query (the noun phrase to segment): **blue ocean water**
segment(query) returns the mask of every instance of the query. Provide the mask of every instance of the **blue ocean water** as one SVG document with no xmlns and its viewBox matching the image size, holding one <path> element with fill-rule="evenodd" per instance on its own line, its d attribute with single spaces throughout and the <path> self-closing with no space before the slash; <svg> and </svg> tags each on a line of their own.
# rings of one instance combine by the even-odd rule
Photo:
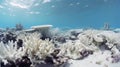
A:
<svg viewBox="0 0 120 67">
<path fill-rule="evenodd" d="M 50 24 L 54 26 L 54 27 L 67 28 L 86 28 L 90 27 L 95 28 L 99 28 L 103 27 L 104 23 L 106 23 L 110 24 L 112 28 L 119 28 L 120 26 L 120 0 L 0 0 L 0 27 L 6 28 L 7 27 L 14 27 L 15 25 L 15 24 L 19 23 L 24 24 L 22 25 L 26 28 L 30 28 L 28 27 L 35 25 Z"/>
</svg>

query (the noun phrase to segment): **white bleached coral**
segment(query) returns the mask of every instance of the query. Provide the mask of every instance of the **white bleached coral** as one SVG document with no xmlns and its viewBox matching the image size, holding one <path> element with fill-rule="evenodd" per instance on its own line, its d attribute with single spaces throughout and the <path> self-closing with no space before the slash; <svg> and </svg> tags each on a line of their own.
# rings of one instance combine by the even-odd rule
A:
<svg viewBox="0 0 120 67">
<path fill-rule="evenodd" d="M 30 39 L 40 39 L 41 35 L 41 33 L 36 32 L 34 33 L 23 33 L 18 35 L 17 38 L 17 39 L 21 39 L 25 42 Z"/>
<path fill-rule="evenodd" d="M 28 55 L 29 54 L 30 57 L 33 58 L 34 58 L 35 55 L 39 57 L 41 59 L 45 58 L 45 57 L 54 51 L 54 47 L 55 48 L 53 43 L 47 39 L 45 40 L 41 40 L 40 38 L 40 34 L 36 33 L 29 34 L 29 32 L 26 36 L 25 34 L 23 38 L 22 37 L 23 43 L 23 47 L 26 51 Z M 22 34 L 22 36 L 23 36 L 23 35 Z M 19 38 L 20 38 L 20 37 L 19 36 Z"/>
<path fill-rule="evenodd" d="M 10 42 L 9 40 L 8 44 L 4 44 L 2 41 L 0 44 L 0 58 L 3 59 L 8 58 L 13 60 L 14 61 L 16 59 L 21 57 L 25 54 L 23 49 L 21 48 L 17 49 L 17 44 L 12 42 L 13 41 Z"/>
<path fill-rule="evenodd" d="M 53 26 L 51 25 L 40 25 L 36 26 L 33 26 L 30 28 L 34 29 L 38 29 L 49 28 Z"/>
<path fill-rule="evenodd" d="M 63 60 L 70 59 L 74 60 L 79 59 L 89 58 L 90 53 L 94 58 L 94 56 L 105 57 L 101 55 L 104 55 L 106 56 L 105 58 L 99 59 L 97 60 L 100 60 L 102 63 L 108 57 L 111 59 L 111 56 L 115 54 L 119 53 L 120 47 L 120 33 L 117 32 L 117 33 L 113 31 L 97 30 L 92 29 L 88 30 L 70 30 L 62 32 L 57 29 L 56 28 L 56 32 L 52 30 L 50 30 L 50 31 L 52 35 L 50 39 L 43 39 L 42 41 L 41 37 L 43 36 L 43 33 L 38 31 L 30 33 L 21 33 L 17 36 L 17 40 L 21 39 L 23 42 L 23 46 L 18 49 L 17 50 L 16 43 L 17 42 L 13 43 L 12 41 L 7 44 L 0 43 L 0 48 L 1 52 L 0 53 L 0 59 L 8 57 L 12 59 L 16 59 L 25 55 L 27 55 L 30 59 L 33 62 L 31 63 L 36 63 L 37 60 L 39 62 L 44 61 L 47 65 L 46 58 L 46 57 L 49 58 L 50 62 L 58 61 L 58 65 L 60 63 L 59 61 Z M 105 47 L 110 48 L 105 50 L 99 49 L 102 47 L 100 46 L 107 48 Z M 41 30 L 37 27 L 33 27 L 36 29 Z M 57 52 L 54 50 L 58 49 Z M 106 50 L 110 53 L 105 52 Z M 98 53 L 100 53 L 97 55 L 94 54 Z M 76 39 L 71 39 L 71 38 L 75 38 Z M 98 59 L 97 58 L 95 59 L 96 60 Z M 41 29 L 44 30 L 46 29 Z M 110 55 L 108 56 L 107 56 L 106 55 Z M 44 28 L 43 26 L 42 28 Z"/>
<path fill-rule="evenodd" d="M 83 47 L 81 43 L 77 43 L 77 40 L 76 42 L 68 41 L 66 42 L 68 43 L 64 43 L 64 44 L 60 46 L 61 51 L 60 51 L 59 55 L 62 55 L 69 58 L 73 59 L 77 59 L 81 57 L 80 52 L 81 49 L 84 49 L 84 45 Z"/>
<path fill-rule="evenodd" d="M 82 33 L 78 35 L 78 37 L 82 44 L 83 43 L 85 45 L 99 45 L 97 46 L 105 44 L 108 45 L 109 49 L 110 48 L 116 43 L 119 44 L 120 42 L 119 37 L 120 39 L 120 34 L 118 33 L 116 33 L 112 31 L 96 30 L 87 30 Z M 103 43 L 104 42 L 106 43 Z"/>
<path fill-rule="evenodd" d="M 61 43 L 57 42 L 57 44 L 60 44 L 58 48 L 60 49 L 60 51 L 58 55 L 56 56 L 68 57 L 66 58 L 73 59 L 78 59 L 82 57 L 83 56 L 79 53 L 84 49 L 86 49 L 95 51 L 97 53 L 96 49 L 97 50 L 100 51 L 98 46 L 102 45 L 106 45 L 110 48 L 115 44 L 119 45 L 120 41 L 119 40 L 120 34 L 118 33 L 116 33 L 112 31 L 96 30 L 83 30 L 85 31 L 81 31 L 78 35 L 77 38 L 79 39 L 73 40 L 67 39 L 65 43 L 62 43 L 61 45 Z M 22 47 L 24 47 L 31 58 L 32 59 L 33 59 L 32 56 L 33 58 L 36 54 L 40 59 L 43 59 L 55 50 L 55 46 L 54 45 L 51 41 L 47 40 L 42 40 L 40 39 L 40 35 L 36 34 L 32 35 L 31 33 L 29 36 L 24 36 L 26 37 L 22 38 L 24 42 L 24 46 Z M 119 52 L 117 48 L 115 46 L 111 49 L 110 53 L 115 52 L 117 52 L 115 53 Z M 106 60 L 106 57 L 102 59 L 103 60 Z M 70 34 L 68 34 L 68 36 L 69 38 Z M 67 34 L 65 34 L 66 35 L 67 37 Z M 110 54 L 108 55 L 111 56 Z M 33 61 L 35 61 L 34 59 Z M 100 61 L 102 62 L 104 61 Z"/>
<path fill-rule="evenodd" d="M 107 45 L 102 47 L 106 48 L 104 49 L 110 48 L 108 49 L 115 53 L 119 52 L 119 50 L 113 45 L 117 43 L 118 46 L 120 42 L 119 39 L 120 34 L 118 33 L 116 33 L 112 31 L 97 30 L 84 30 L 86 31 L 82 31 L 78 36 L 78 39 L 73 41 L 71 40 L 67 40 L 66 43 L 64 43 L 61 45 L 60 46 L 61 51 L 59 55 L 67 56 L 68 57 L 72 59 L 76 59 L 81 57 L 80 52 L 82 49 L 86 49 L 96 51 L 96 50 L 99 51 L 100 46 L 103 45 Z"/>
<path fill-rule="evenodd" d="M 29 29 L 25 30 L 22 31 L 26 32 L 34 32 L 36 30 L 34 29 Z"/>
<path fill-rule="evenodd" d="M 100 31 L 96 30 L 87 30 L 82 33 L 78 35 L 78 37 L 82 44 L 83 43 L 85 45 L 89 45 L 93 42 L 93 38 L 94 39 L 98 41 L 101 41 L 101 39 L 96 36 L 99 32 L 100 34 Z"/>
<path fill-rule="evenodd" d="M 33 40 L 32 43 L 30 39 L 28 42 L 27 40 L 25 44 L 24 42 L 24 49 L 26 49 L 28 54 L 31 54 L 30 57 L 38 56 L 40 59 L 46 58 L 45 57 L 54 51 L 54 45 L 48 40 L 43 41 L 41 40 Z"/>
</svg>

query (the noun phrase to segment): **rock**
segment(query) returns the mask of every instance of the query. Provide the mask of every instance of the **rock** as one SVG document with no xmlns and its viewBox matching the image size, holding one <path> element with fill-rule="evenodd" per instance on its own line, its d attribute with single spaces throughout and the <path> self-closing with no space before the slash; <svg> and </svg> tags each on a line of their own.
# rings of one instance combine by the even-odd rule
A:
<svg viewBox="0 0 120 67">
<path fill-rule="evenodd" d="M 44 60 L 46 64 L 54 64 L 53 58 L 49 56 L 46 56 L 45 60 Z"/>
<path fill-rule="evenodd" d="M 75 31 L 71 31 L 71 35 L 72 35 L 76 37 L 80 34 L 79 32 Z"/>
<path fill-rule="evenodd" d="M 16 61 L 16 66 L 19 67 L 30 67 L 32 63 L 31 64 L 31 60 L 26 56 L 21 57 L 23 58 L 18 58 Z"/>
<path fill-rule="evenodd" d="M 108 65 L 106 64 L 104 64 L 104 67 L 108 67 Z"/>
<path fill-rule="evenodd" d="M 97 61 L 96 64 L 101 65 L 102 62 L 101 61 Z"/>
<path fill-rule="evenodd" d="M 8 41 L 12 41 L 15 42 L 16 40 L 17 35 L 14 34 L 10 32 L 7 33 L 3 35 L 5 36 L 2 38 L 3 43 L 8 43 Z"/>
<path fill-rule="evenodd" d="M 4 67 L 4 65 L 5 67 L 4 62 L 0 62 L 0 67 Z"/>
<path fill-rule="evenodd" d="M 120 54 L 115 55 L 111 56 L 112 60 L 112 63 L 116 63 L 120 62 Z"/>
<path fill-rule="evenodd" d="M 23 41 L 20 39 L 18 39 L 17 43 L 17 47 L 18 49 L 23 46 Z"/>
<path fill-rule="evenodd" d="M 116 48 L 120 51 L 120 44 L 116 44 Z"/>
<path fill-rule="evenodd" d="M 99 47 L 102 51 L 107 50 L 111 50 L 111 48 L 110 48 L 105 44 L 101 44 L 103 45 L 99 45 Z"/>
<path fill-rule="evenodd" d="M 52 64 L 38 64 L 34 67 L 56 67 Z"/>
<path fill-rule="evenodd" d="M 56 56 L 59 54 L 60 50 L 61 49 L 55 49 L 53 53 L 50 54 L 52 55 L 54 59 L 58 59 L 60 57 Z"/>
<path fill-rule="evenodd" d="M 15 61 L 9 60 L 5 60 L 8 62 L 3 63 L 5 62 L 1 62 L 1 67 L 16 67 L 15 63 L 13 62 Z"/>
<path fill-rule="evenodd" d="M 93 52 L 94 51 L 90 50 L 83 49 L 80 53 L 82 57 L 80 58 L 82 59 L 88 56 L 90 55 L 88 54 L 93 54 Z"/>
<path fill-rule="evenodd" d="M 69 30 L 69 31 L 71 35 L 76 37 L 81 33 L 83 32 L 83 29 L 73 29 Z"/>
<path fill-rule="evenodd" d="M 59 37 L 60 36 L 56 37 L 55 36 L 54 40 L 59 42 L 64 43 L 66 42 L 66 38 L 61 36 Z"/>
<path fill-rule="evenodd" d="M 68 39 L 73 40 L 77 40 L 77 37 L 73 36 L 69 36 L 71 37 Z"/>
</svg>

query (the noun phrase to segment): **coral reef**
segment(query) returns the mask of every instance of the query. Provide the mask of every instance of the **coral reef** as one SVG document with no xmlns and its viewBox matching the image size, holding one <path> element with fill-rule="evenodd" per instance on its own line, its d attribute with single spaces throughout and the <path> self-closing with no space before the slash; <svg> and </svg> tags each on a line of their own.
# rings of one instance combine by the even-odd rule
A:
<svg viewBox="0 0 120 67">
<path fill-rule="evenodd" d="M 108 66 L 106 62 L 117 63 L 119 63 L 120 61 L 120 39 L 120 33 L 108 30 L 100 30 L 90 29 L 86 30 L 80 29 L 76 29 L 64 31 L 60 31 L 59 29 L 48 29 L 52 26 L 47 25 L 49 26 L 38 26 L 32 27 L 32 30 L 26 30 L 28 31 L 23 30 L 19 32 L 15 32 L 14 34 L 9 32 L 5 32 L 0 34 L 0 58 L 1 66 L 4 67 L 8 66 L 9 67 L 41 67 L 39 66 L 48 67 L 70 67 L 69 64 L 70 60 L 78 60 L 82 62 L 81 60 L 87 60 L 87 58 L 95 57 L 96 59 L 96 56 L 101 57 L 103 58 L 93 61 L 91 59 L 90 64 L 92 64 L 92 62 L 97 63 L 95 64 L 100 65 L 104 62 L 105 62 L 104 66 Z"/>
</svg>

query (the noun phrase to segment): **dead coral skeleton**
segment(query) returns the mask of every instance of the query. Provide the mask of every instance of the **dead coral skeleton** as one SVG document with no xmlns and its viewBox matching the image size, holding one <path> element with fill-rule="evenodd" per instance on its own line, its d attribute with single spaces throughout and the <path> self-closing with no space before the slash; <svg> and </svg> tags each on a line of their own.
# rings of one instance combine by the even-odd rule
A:
<svg viewBox="0 0 120 67">
<path fill-rule="evenodd" d="M 18 50 L 17 47 L 16 41 L 15 43 L 12 41 L 10 41 L 6 44 L 5 45 L 2 41 L 0 44 L 0 58 L 3 59 L 8 58 L 13 60 L 13 61 L 18 58 L 22 57 L 25 53 L 22 47 L 21 46 Z"/>
</svg>

